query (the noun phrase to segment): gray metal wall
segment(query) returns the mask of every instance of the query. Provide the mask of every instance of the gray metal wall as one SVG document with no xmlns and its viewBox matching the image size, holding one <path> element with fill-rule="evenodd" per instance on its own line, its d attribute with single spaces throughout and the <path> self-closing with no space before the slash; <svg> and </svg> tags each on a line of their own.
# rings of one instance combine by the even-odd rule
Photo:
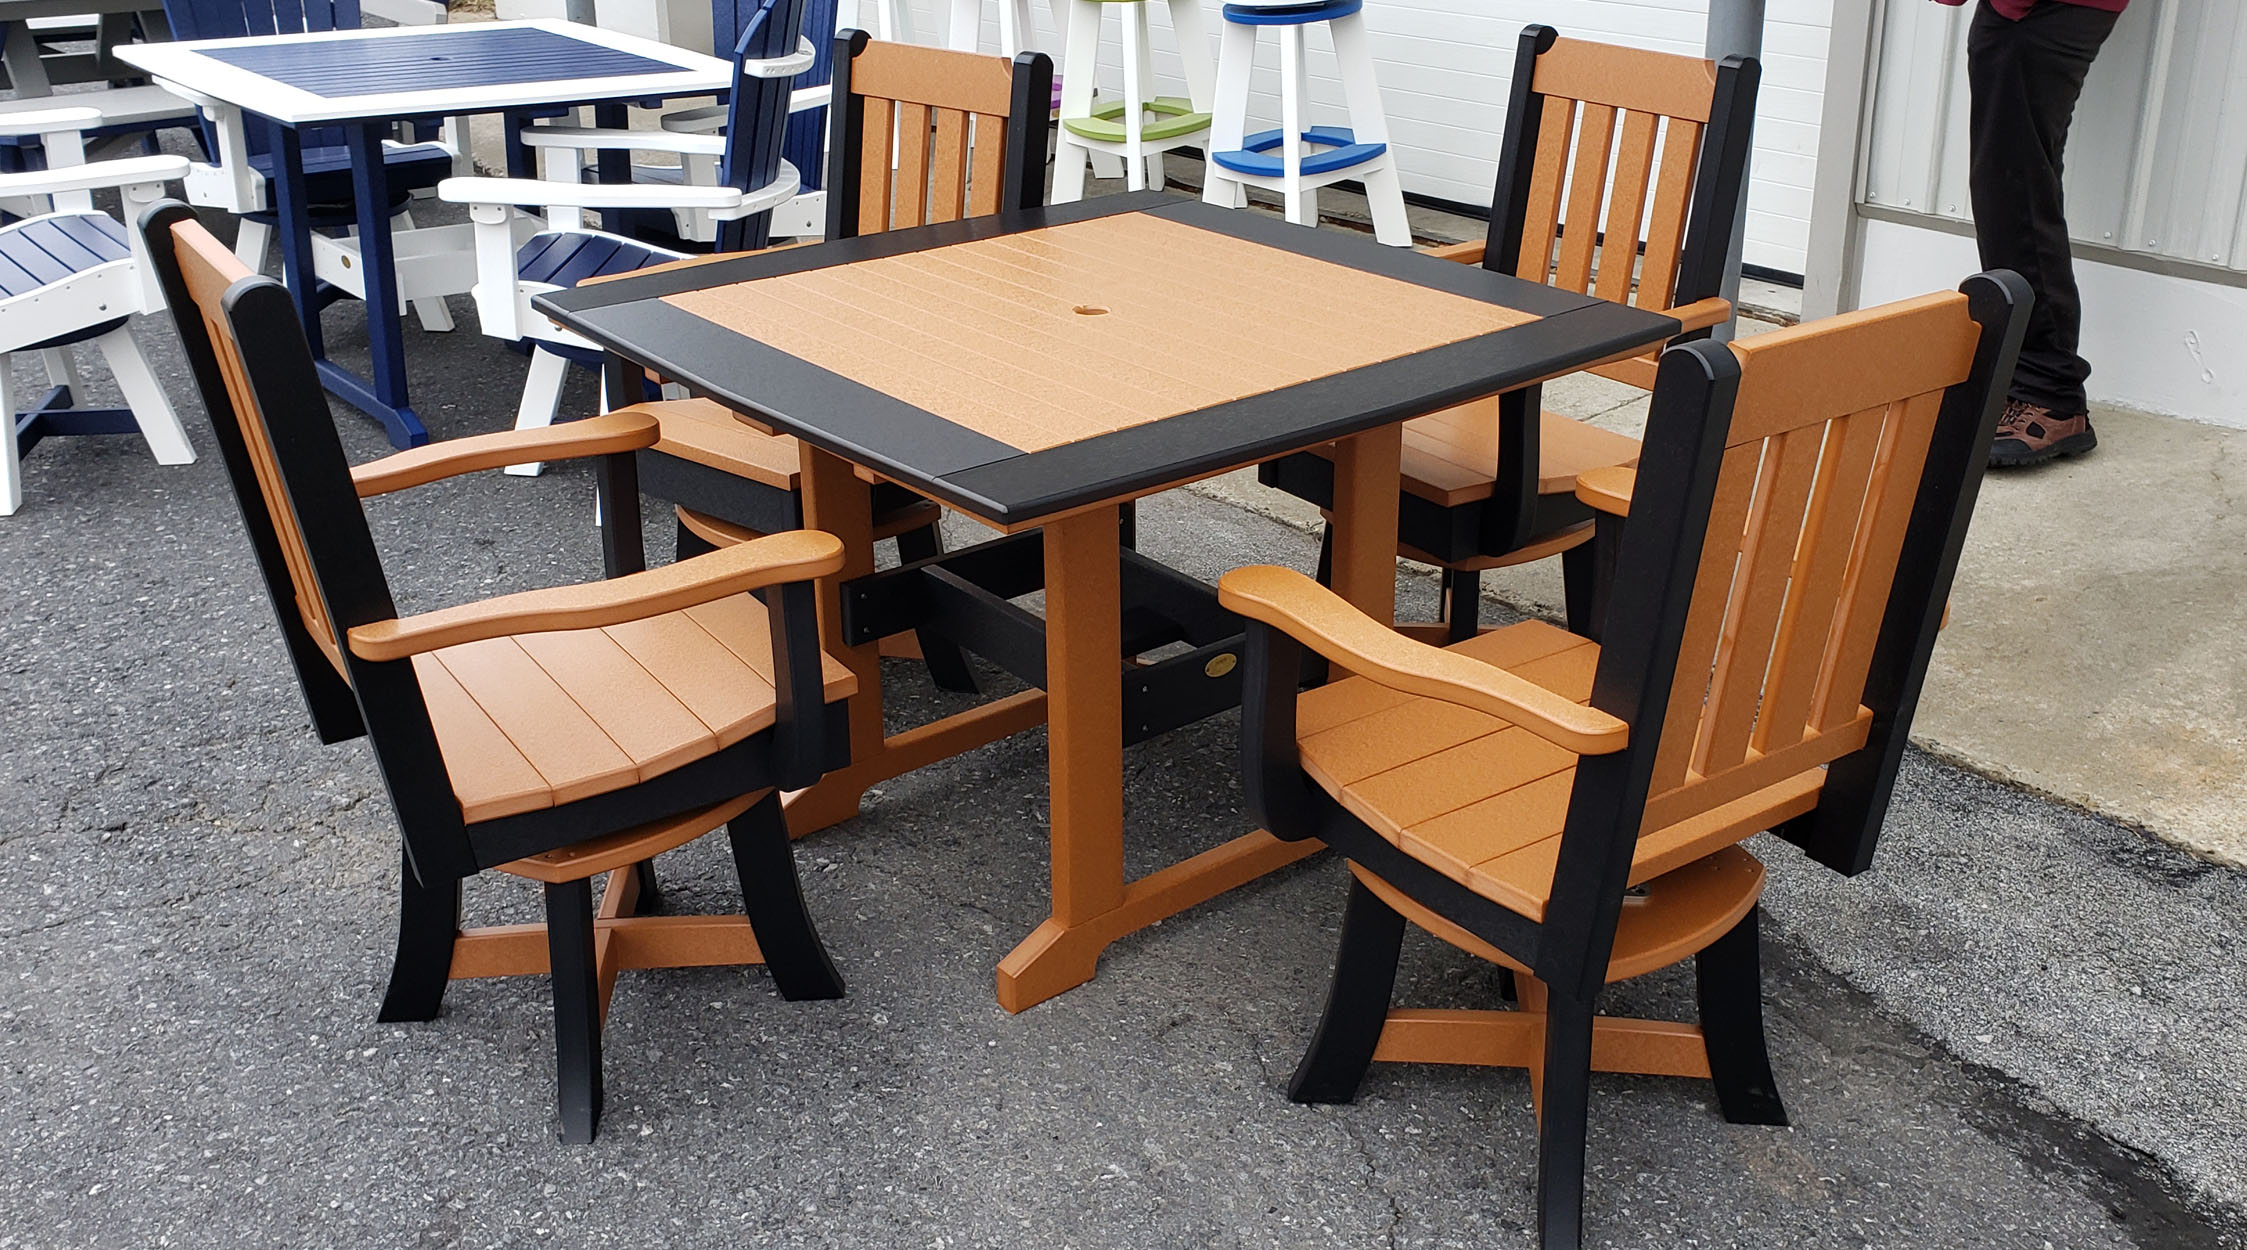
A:
<svg viewBox="0 0 2247 1250">
<path fill-rule="evenodd" d="M 2094 66 L 2070 136 L 2067 179 L 2070 226 L 2078 240 L 2183 264 L 2247 273 L 2247 4 L 2240 0 L 2134 0 Z M 1966 162 L 1968 93 L 1964 73 L 1965 24 L 1972 10 L 1913 0 L 1881 0 L 1873 76 L 1872 120 L 1860 185 L 1864 204 L 1894 212 L 1969 221 Z"/>
</svg>

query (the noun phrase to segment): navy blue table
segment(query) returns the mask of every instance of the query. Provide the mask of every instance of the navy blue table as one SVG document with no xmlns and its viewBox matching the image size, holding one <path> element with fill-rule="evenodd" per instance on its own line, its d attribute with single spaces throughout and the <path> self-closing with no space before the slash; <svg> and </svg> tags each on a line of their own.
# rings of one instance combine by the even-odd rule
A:
<svg viewBox="0 0 2247 1250">
<path fill-rule="evenodd" d="M 287 282 L 328 390 L 383 422 L 392 442 L 402 448 L 427 442 L 428 434 L 409 403 L 383 136 L 400 122 L 464 117 L 472 114 L 587 104 L 618 112 L 628 102 L 711 94 L 729 87 L 732 70 L 726 61 L 651 41 L 554 20 L 334 31 L 138 45 L 116 51 L 165 86 L 205 107 L 221 125 L 270 127 L 274 194 Z M 306 131 L 339 128 L 350 156 L 372 363 L 365 378 L 326 357 L 319 319 L 322 300 L 314 270 L 311 216 L 302 153 Z"/>
</svg>

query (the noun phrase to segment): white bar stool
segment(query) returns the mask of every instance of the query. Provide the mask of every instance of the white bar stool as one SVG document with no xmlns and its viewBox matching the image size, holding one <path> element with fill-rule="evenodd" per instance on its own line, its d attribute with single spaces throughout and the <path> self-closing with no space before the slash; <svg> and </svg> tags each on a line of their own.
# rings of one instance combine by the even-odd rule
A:
<svg viewBox="0 0 2247 1250">
<path fill-rule="evenodd" d="M 1172 148 L 1208 148 L 1211 122 L 1212 82 L 1199 0 L 1165 0 L 1183 62 L 1189 97 L 1153 97 L 1154 73 L 1146 6 L 1155 0 L 1070 0 L 1052 203 L 1070 203 L 1081 199 L 1088 165 L 1099 155 L 1121 158 L 1129 190 L 1160 189 L 1165 181 L 1161 156 Z M 1105 10 L 1117 10 L 1121 23 L 1123 93 L 1120 98 L 1096 102 L 1094 96 Z"/>
<path fill-rule="evenodd" d="M 1412 241 L 1362 19 L 1363 0 L 1313 0 L 1309 3 L 1277 4 L 1228 3 L 1223 6 L 1224 24 L 1204 195 L 1205 203 L 1244 208 L 1251 185 L 1280 193 L 1288 221 L 1309 227 L 1318 224 L 1317 189 L 1350 178 L 1363 183 L 1380 243 L 1407 248 Z M 1349 114 L 1349 127 L 1305 126 L 1303 115 L 1308 100 L 1303 29 L 1321 23 L 1330 31 Z M 1273 27 L 1279 41 L 1282 125 L 1278 128 L 1246 134 L 1248 95 L 1260 28 Z"/>
</svg>

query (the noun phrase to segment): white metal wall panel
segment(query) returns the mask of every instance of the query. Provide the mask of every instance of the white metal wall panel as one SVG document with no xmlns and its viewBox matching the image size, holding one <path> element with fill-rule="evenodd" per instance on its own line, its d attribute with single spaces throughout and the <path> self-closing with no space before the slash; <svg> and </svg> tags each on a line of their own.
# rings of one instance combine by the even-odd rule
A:
<svg viewBox="0 0 2247 1250">
<path fill-rule="evenodd" d="M 1571 36 L 1699 56 L 1704 46 L 1706 0 L 1366 0 L 1365 21 L 1406 190 L 1481 207 L 1490 201 L 1516 38 L 1524 25 L 1542 21 Z M 1768 0 L 1763 81 L 1757 119 L 1745 258 L 1748 263 L 1791 273 L 1804 269 L 1832 0 Z M 1316 119 L 1340 122 L 1345 109 L 1329 45 L 1314 34 L 1308 68 Z M 1277 53 L 1267 39 L 1253 80 L 1251 108 L 1267 125 L 1278 121 Z M 1157 71 L 1166 92 L 1184 94 L 1180 65 L 1162 0 L 1153 0 Z M 926 42 L 947 27 L 949 0 L 911 0 L 915 35 Z M 1061 44 L 1044 0 L 1032 5 L 1037 46 L 1057 55 Z M 1110 18 L 1102 83 L 1120 88 L 1115 18 Z M 997 0 L 985 0 L 984 47 L 996 50 Z M 1204 6 L 1214 60 L 1219 19 L 1214 1 Z"/>
<path fill-rule="evenodd" d="M 2125 13 L 2089 75 L 2070 136 L 2066 182 L 2070 228 L 2078 240 L 2200 265 L 2247 271 L 2247 14 L 2238 3 L 2206 3 L 2201 0 L 2138 0 Z M 1970 222 L 1967 173 L 1969 98 L 1965 78 L 1964 31 L 1971 9 L 1952 9 L 1916 0 L 1883 0 L 1870 127 L 1862 184 L 1865 203 Z"/>
</svg>

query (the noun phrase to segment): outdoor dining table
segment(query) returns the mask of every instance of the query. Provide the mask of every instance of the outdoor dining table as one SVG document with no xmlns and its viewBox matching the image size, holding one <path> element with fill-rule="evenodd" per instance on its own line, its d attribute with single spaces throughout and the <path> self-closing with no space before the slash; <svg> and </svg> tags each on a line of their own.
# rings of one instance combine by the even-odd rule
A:
<svg viewBox="0 0 2247 1250">
<path fill-rule="evenodd" d="M 135 25 L 150 40 L 167 40 L 170 31 L 160 0 L 0 0 L 0 62 L 4 62 L 10 86 L 18 98 L 49 96 L 54 85 L 100 81 L 132 75 L 118 64 L 115 51 L 133 37 Z M 94 17 L 94 48 L 91 52 L 56 58 L 43 57 L 30 22 L 40 19 Z"/>
<path fill-rule="evenodd" d="M 728 61 L 649 40 L 560 21 L 536 20 L 440 26 L 340 30 L 136 45 L 115 50 L 167 88 L 211 110 L 253 115 L 269 124 L 285 277 L 328 390 L 381 421 L 395 446 L 426 443 L 428 434 L 410 405 L 400 324 L 399 246 L 391 236 L 388 177 L 382 155 L 383 135 L 400 122 L 593 104 L 598 125 L 622 127 L 624 104 L 723 92 L 733 81 Z M 351 157 L 357 233 L 354 241 L 323 240 L 323 252 L 315 251 L 304 180 L 300 130 L 341 126 Z M 362 265 L 373 375 L 364 378 L 326 357 L 320 323 L 319 266 Z M 464 224 L 413 231 L 417 295 L 465 293 L 474 282 L 472 227 Z M 234 155 L 235 177 L 254 178 L 247 160 Z"/>
<path fill-rule="evenodd" d="M 538 307 L 608 349 L 611 393 L 633 394 L 649 372 L 730 407 L 745 420 L 800 439 L 805 523 L 844 538 L 850 564 L 819 587 L 823 644 L 857 674 L 848 765 L 788 802 L 797 835 L 852 816 L 869 786 L 1045 720 L 1048 724 L 1052 914 L 999 964 L 998 1001 L 1016 1012 L 1089 980 L 1109 943 L 1318 849 L 1254 831 L 1133 881 L 1124 871 L 1124 746 L 1239 703 L 1239 625 L 1204 586 L 1128 548 L 1128 501 L 1307 447 L 1336 443 L 1331 585 L 1378 620 L 1393 619 L 1402 421 L 1641 350 L 1679 332 L 1675 319 L 1332 232 L 1147 192 L 686 265 L 539 297 Z M 897 734 L 884 734 L 879 641 L 925 623 L 1009 668 L 1034 688 Z M 861 470 L 945 503 L 1002 533 L 989 542 L 879 573 L 873 568 L 871 487 Z M 1184 637 L 1185 652 L 1147 659 L 1142 643 Z M 1007 601 L 1043 587 L 1043 622 Z M 1149 635 L 1146 621 L 1166 614 L 1185 626 Z"/>
</svg>

